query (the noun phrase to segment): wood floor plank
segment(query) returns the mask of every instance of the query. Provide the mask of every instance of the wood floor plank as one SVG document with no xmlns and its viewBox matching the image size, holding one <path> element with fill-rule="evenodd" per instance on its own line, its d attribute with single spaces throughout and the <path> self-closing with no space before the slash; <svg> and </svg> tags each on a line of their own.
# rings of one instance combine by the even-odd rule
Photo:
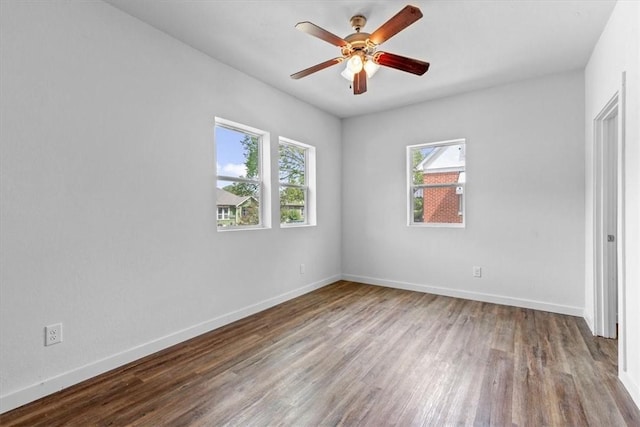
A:
<svg viewBox="0 0 640 427">
<path fill-rule="evenodd" d="M 565 373 L 558 373 L 552 376 L 550 375 L 547 381 L 554 391 L 554 404 L 558 406 L 554 412 L 554 425 L 560 425 L 577 426 L 588 425 L 588 421 L 585 415 L 585 410 L 583 406 L 582 401 L 579 396 L 573 376 Z"/>
<path fill-rule="evenodd" d="M 617 378 L 617 341 L 593 337 L 582 318 L 479 302 L 341 281 L 162 351 L 0 416 L 1 426 L 261 426 L 371 425 L 585 426 L 640 426 L 640 412 Z"/>
<path fill-rule="evenodd" d="M 484 376 L 474 425 L 495 425 L 500 426 L 511 425 L 512 421 L 511 417 L 512 413 L 512 391 L 513 383 L 514 363 L 512 355 L 503 351 L 492 349 L 489 353 Z"/>
</svg>

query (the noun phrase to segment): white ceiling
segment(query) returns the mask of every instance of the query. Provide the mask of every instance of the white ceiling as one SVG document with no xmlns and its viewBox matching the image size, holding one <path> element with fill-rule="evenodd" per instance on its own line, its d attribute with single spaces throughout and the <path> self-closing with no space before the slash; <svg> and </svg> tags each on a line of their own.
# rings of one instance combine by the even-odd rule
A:
<svg viewBox="0 0 640 427">
<path fill-rule="evenodd" d="M 222 62 L 293 96 L 342 118 L 374 112 L 495 85 L 584 67 L 616 1 L 608 0 L 436 0 L 404 1 L 284 0 L 280 1 L 250 0 L 106 0 L 107 2 Z M 288 75 L 339 55 L 339 48 L 295 29 L 294 25 L 301 21 L 310 21 L 341 37 L 353 33 L 348 20 L 355 14 L 364 14 L 369 21 L 363 31 L 372 32 L 408 3 L 420 8 L 424 17 L 381 45 L 378 49 L 431 62 L 431 67 L 425 75 L 419 76 L 383 67 L 368 83 L 368 92 L 354 96 L 348 82 L 340 76 L 343 66 L 337 65 L 299 80 L 292 80 Z"/>
</svg>

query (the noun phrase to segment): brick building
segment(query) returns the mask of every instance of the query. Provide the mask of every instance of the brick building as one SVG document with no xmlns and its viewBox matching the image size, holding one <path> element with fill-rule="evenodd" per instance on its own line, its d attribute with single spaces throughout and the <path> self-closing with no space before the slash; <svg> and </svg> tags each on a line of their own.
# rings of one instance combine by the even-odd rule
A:
<svg viewBox="0 0 640 427">
<path fill-rule="evenodd" d="M 464 185 L 466 176 L 465 171 L 465 144 L 438 146 L 416 167 L 423 172 L 423 183 L 431 186 L 423 188 L 423 222 L 428 223 L 463 223 L 463 210 Z"/>
</svg>

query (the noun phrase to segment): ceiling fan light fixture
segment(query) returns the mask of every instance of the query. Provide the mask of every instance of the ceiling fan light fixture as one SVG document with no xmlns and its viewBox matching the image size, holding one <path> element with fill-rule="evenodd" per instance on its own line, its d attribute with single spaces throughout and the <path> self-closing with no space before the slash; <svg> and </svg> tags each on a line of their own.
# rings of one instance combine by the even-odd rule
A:
<svg viewBox="0 0 640 427">
<path fill-rule="evenodd" d="M 347 62 L 347 68 L 351 73 L 355 74 L 359 73 L 362 69 L 363 67 L 363 63 L 362 59 L 359 54 L 355 54 L 351 56 L 351 57 Z"/>
<path fill-rule="evenodd" d="M 350 70 L 348 66 L 341 72 L 341 76 L 345 78 L 347 80 L 351 82 L 353 82 L 355 74 Z"/>
<path fill-rule="evenodd" d="M 365 60 L 364 65 L 360 69 L 364 68 L 368 78 L 373 77 L 379 69 L 381 67 L 373 61 L 374 60 L 369 58 Z M 341 72 L 341 76 L 352 83 L 354 80 L 355 73 L 352 69 L 349 64 L 350 59 L 347 63 L 345 69 Z"/>
<path fill-rule="evenodd" d="M 367 59 L 364 64 L 364 68 L 366 72 L 368 78 L 372 78 L 379 69 L 381 67 L 377 64 L 371 59 Z"/>
</svg>

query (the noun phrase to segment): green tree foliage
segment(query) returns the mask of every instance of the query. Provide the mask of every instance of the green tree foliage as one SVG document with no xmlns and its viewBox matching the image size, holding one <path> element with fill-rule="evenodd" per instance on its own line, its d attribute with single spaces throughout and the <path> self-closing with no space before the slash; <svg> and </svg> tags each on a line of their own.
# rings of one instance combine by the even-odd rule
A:
<svg viewBox="0 0 640 427">
<path fill-rule="evenodd" d="M 418 170 L 417 167 L 426 157 L 427 153 L 422 150 L 414 150 L 412 152 L 412 162 L 413 180 L 413 184 L 420 184 L 424 183 L 423 172 L 422 170 Z M 418 194 L 414 194 L 414 206 L 413 214 L 414 222 L 423 222 L 424 218 L 424 206 L 423 189 L 421 189 Z"/>
<path fill-rule="evenodd" d="M 244 152 L 245 164 L 247 172 L 245 178 L 249 178 L 253 179 L 258 178 L 259 164 L 259 141 L 257 137 L 246 134 L 241 142 Z M 258 185 L 249 183 L 236 182 L 223 188 L 223 189 L 239 196 L 252 196 L 257 198 L 258 194 Z"/>
<path fill-rule="evenodd" d="M 280 144 L 279 149 L 279 179 L 281 183 L 304 185 L 305 183 L 305 150 L 302 148 L 287 144 Z"/>
<path fill-rule="evenodd" d="M 259 141 L 257 137 L 248 135 L 245 135 L 241 143 L 244 149 L 245 163 L 247 170 L 247 178 L 258 178 L 259 146 Z"/>
<path fill-rule="evenodd" d="M 292 222 L 299 222 L 303 220 L 302 215 L 301 215 L 299 210 L 293 209 L 282 209 L 281 212 L 281 222 L 291 223 Z"/>
<path fill-rule="evenodd" d="M 251 199 L 245 203 L 241 208 L 239 224 L 242 225 L 255 225 L 259 224 L 259 208 L 258 204 L 255 200 Z"/>
</svg>

